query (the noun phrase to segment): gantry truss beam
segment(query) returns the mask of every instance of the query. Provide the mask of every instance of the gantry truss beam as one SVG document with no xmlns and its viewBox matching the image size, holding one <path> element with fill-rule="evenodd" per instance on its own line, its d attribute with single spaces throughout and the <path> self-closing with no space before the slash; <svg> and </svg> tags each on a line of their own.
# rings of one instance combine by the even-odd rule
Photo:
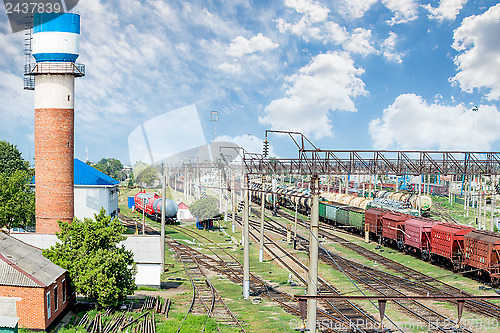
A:
<svg viewBox="0 0 500 333">
<path fill-rule="evenodd" d="M 393 175 L 500 175 L 500 152 L 474 152 L 452 151 L 398 151 L 376 150 L 337 150 L 299 149 L 299 157 L 294 159 L 264 158 L 257 154 L 244 154 L 243 161 L 245 172 L 249 174 L 275 174 L 320 175 L 337 174 L 380 175 L 384 174 Z"/>
</svg>

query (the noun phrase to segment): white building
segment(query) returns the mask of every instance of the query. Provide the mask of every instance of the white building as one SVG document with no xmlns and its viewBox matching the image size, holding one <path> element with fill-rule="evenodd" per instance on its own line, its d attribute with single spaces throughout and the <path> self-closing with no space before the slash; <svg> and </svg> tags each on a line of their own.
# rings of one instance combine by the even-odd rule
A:
<svg viewBox="0 0 500 333">
<path fill-rule="evenodd" d="M 192 219 L 194 218 L 190 212 L 189 207 L 185 204 L 182 202 L 181 201 L 178 205 L 177 215 L 177 219 L 180 220 Z"/>
<path fill-rule="evenodd" d="M 161 247 L 160 236 L 140 235 L 128 235 L 126 240 L 119 243 L 124 245 L 126 249 L 132 251 L 137 268 L 137 273 L 135 277 L 136 286 L 149 286 L 159 288 L 161 285 L 160 280 L 162 272 Z"/>
<path fill-rule="evenodd" d="M 94 218 L 94 214 L 98 214 L 103 207 L 110 216 L 116 216 L 118 212 L 119 181 L 114 179 L 91 166 L 75 158 L 74 163 L 74 213 L 77 218 L 81 220 L 85 218 Z"/>
</svg>

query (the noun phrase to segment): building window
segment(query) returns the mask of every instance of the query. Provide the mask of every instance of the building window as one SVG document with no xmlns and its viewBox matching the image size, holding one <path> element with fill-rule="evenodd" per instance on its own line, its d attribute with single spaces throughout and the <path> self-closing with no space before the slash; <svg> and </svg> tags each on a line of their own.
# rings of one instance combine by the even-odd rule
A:
<svg viewBox="0 0 500 333">
<path fill-rule="evenodd" d="M 63 303 L 66 302 L 66 281 L 64 278 L 62 281 L 62 295 Z"/>
<path fill-rule="evenodd" d="M 51 307 L 50 296 L 50 292 L 47 292 L 46 296 L 47 310 L 47 318 L 50 318 L 51 316 Z"/>
<path fill-rule="evenodd" d="M 55 304 L 54 309 L 55 313 L 58 309 L 58 288 L 56 285 L 54 288 L 54 302 Z"/>
</svg>

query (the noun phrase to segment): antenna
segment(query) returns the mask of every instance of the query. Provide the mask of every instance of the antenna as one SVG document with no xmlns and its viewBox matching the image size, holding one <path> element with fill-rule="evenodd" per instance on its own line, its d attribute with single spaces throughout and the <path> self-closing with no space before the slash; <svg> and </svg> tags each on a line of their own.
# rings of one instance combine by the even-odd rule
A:
<svg viewBox="0 0 500 333">
<path fill-rule="evenodd" d="M 88 156 L 88 147 L 86 144 L 86 162 L 88 162 L 89 161 Z"/>
<path fill-rule="evenodd" d="M 210 121 L 214 123 L 214 140 L 217 137 L 216 132 L 216 125 L 218 121 L 219 123 L 219 118 L 218 111 L 211 111 L 210 120 Z"/>
</svg>

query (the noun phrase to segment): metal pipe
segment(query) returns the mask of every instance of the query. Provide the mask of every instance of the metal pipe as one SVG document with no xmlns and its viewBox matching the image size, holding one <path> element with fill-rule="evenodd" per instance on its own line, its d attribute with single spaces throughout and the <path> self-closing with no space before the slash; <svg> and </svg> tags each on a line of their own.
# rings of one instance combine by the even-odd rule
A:
<svg viewBox="0 0 500 333">
<path fill-rule="evenodd" d="M 249 297 L 250 278 L 249 269 L 249 192 L 248 187 L 249 189 L 249 182 L 248 175 L 249 174 L 245 173 L 245 181 L 244 200 L 243 223 L 243 239 L 244 253 L 243 276 L 244 274 L 243 281 L 243 293 L 244 299 L 248 299 Z"/>
<path fill-rule="evenodd" d="M 318 242 L 319 232 L 319 177 L 315 175 L 311 177 L 312 190 L 311 188 L 312 201 L 310 225 L 311 230 L 309 252 L 309 261 L 308 284 L 308 296 L 317 296 L 318 276 L 318 256 L 319 246 Z M 308 299 L 307 304 L 307 325 L 309 332 L 314 333 L 316 332 L 316 325 L 317 303 L 317 299 Z"/>
</svg>

